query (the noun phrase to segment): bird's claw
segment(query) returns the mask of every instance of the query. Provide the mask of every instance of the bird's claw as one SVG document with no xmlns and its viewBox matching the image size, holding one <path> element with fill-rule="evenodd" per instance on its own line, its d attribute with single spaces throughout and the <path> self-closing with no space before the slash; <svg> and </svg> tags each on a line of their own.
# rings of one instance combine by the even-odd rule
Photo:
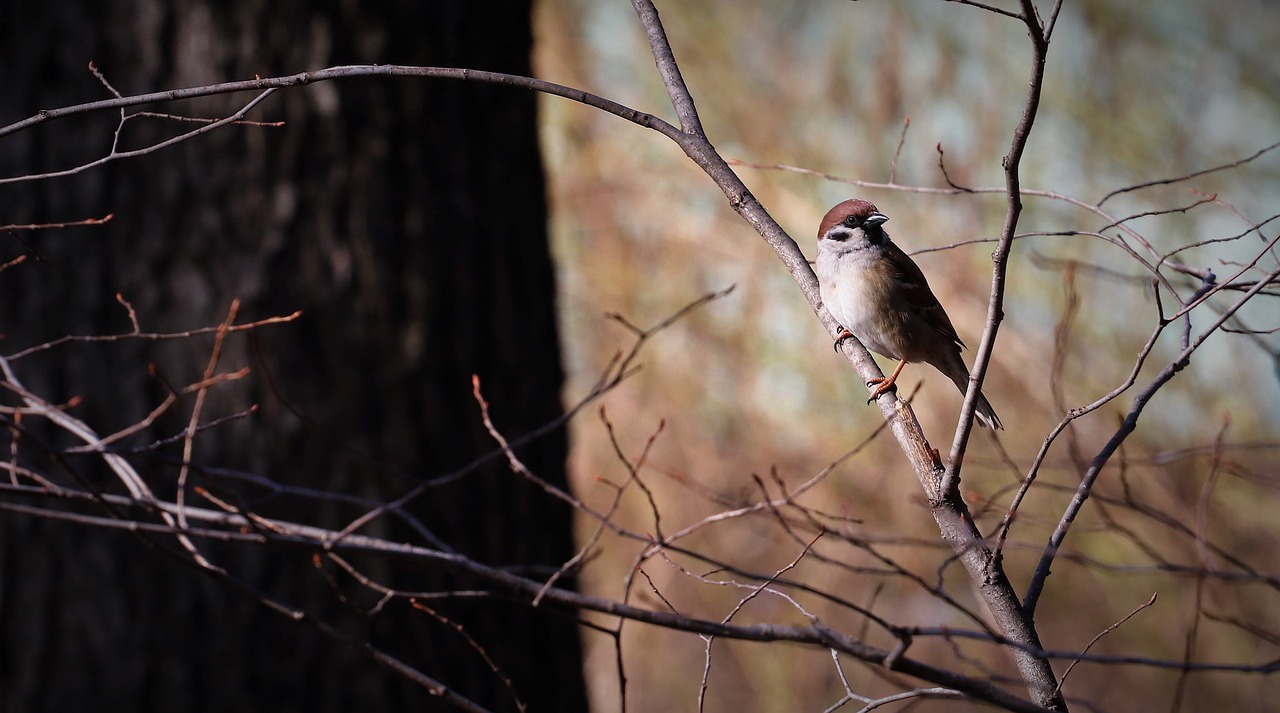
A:
<svg viewBox="0 0 1280 713">
<path fill-rule="evenodd" d="M 901 359 L 898 364 L 891 374 L 887 377 L 877 377 L 872 379 L 867 382 L 867 387 L 876 386 L 869 398 L 867 403 L 869 404 L 874 401 L 881 395 L 886 392 L 892 390 L 896 390 L 895 383 L 907 362 Z"/>
<path fill-rule="evenodd" d="M 843 341 L 855 337 L 848 329 L 842 328 L 840 333 L 838 334 L 833 343 L 833 351 L 838 351 L 840 346 Z"/>
<path fill-rule="evenodd" d="M 878 377 L 867 382 L 868 387 L 875 386 L 867 401 L 868 404 L 872 403 L 881 395 L 889 391 L 896 391 L 896 373 L 890 377 Z"/>
</svg>

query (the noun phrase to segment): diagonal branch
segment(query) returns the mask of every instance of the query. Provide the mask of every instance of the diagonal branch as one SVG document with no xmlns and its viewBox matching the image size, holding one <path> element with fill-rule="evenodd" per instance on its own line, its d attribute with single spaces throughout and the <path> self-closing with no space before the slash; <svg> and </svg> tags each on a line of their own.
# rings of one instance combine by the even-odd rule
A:
<svg viewBox="0 0 1280 713">
<path fill-rule="evenodd" d="M 639 16 L 649 42 L 658 69 L 685 134 L 706 138 L 705 134 L 691 94 L 688 90 L 655 7 L 650 0 L 633 0 L 633 7 Z"/>
<path fill-rule="evenodd" d="M 1032 0 L 1022 0 L 1020 17 L 1027 28 L 1033 52 L 1028 92 L 1021 118 L 1013 133 L 1010 148 L 1003 161 L 1006 183 L 1007 208 L 998 246 L 992 256 L 993 264 L 987 323 L 979 343 L 945 472 L 939 487 L 940 498 L 948 503 L 948 510 L 962 515 L 958 524 L 977 531 L 959 492 L 960 474 L 984 377 L 989 366 L 1004 311 L 1003 304 L 1008 261 L 1022 209 L 1020 163 L 1037 116 L 1047 61 L 1048 40 Z M 993 555 L 981 538 L 972 536 L 974 549 L 959 553 L 971 577 L 978 586 L 999 626 L 1011 640 L 1042 649 L 1032 618 L 1021 606 L 1003 569 L 1002 560 Z M 1054 672 L 1046 657 L 1016 647 L 1011 654 L 1033 698 L 1038 704 L 1054 710 L 1067 710 Z"/>
<path fill-rule="evenodd" d="M 1079 485 L 1076 492 L 1051 536 L 1028 587 L 1024 608 L 1029 619 L 1034 617 L 1035 609 L 1054 560 L 1075 519 L 1089 496 L 1093 486 L 1102 469 L 1120 446 L 1135 429 L 1138 420 L 1145 408 L 1158 391 L 1179 372 L 1187 366 L 1193 353 L 1238 310 L 1273 280 L 1280 278 L 1280 267 L 1267 275 L 1266 279 L 1260 280 L 1227 309 L 1174 359 L 1161 370 L 1148 386 L 1136 394 L 1133 404 L 1121 425 L 1094 458 Z"/>
<path fill-rule="evenodd" d="M 1032 36 L 1035 55 L 1028 101 L 1005 160 L 1009 206 L 1001 242 L 994 258 L 993 284 L 987 329 L 983 336 L 952 452 L 953 468 L 943 473 L 909 406 L 893 398 L 877 400 L 884 415 L 891 421 L 894 434 L 926 491 L 942 535 L 961 560 L 1003 633 L 1011 640 L 1026 647 L 1014 647 L 1012 653 L 1027 686 L 1037 704 L 1054 710 L 1065 710 L 1065 704 L 1057 689 L 1057 681 L 1046 657 L 1031 652 L 1042 649 L 1037 636 L 999 562 L 992 557 L 956 487 L 959 469 L 983 377 L 989 362 L 1002 310 L 1005 267 L 1021 207 L 1017 168 L 1031 130 L 1038 106 L 1048 44 L 1031 0 L 1023 0 L 1021 17 Z M 717 183 L 733 207 L 775 250 L 809 300 L 812 308 L 834 338 L 840 328 L 822 305 L 814 273 L 793 239 L 782 230 L 702 133 L 682 132 L 672 140 Z M 659 66 L 674 61 L 663 31 L 652 26 L 660 23 L 651 0 L 633 0 Z M 844 340 L 844 351 L 865 381 L 881 375 L 865 348 L 854 339 Z M 693 111 L 693 103 L 683 83 L 664 73 L 664 80 L 678 110 Z"/>
<path fill-rule="evenodd" d="M 1201 176 L 1237 167 L 1250 162 L 1275 149 L 1280 147 L 1280 142 L 1275 142 L 1263 148 L 1248 156 L 1232 162 L 1211 167 L 1175 177 L 1150 181 L 1112 190 L 1095 204 L 1100 207 L 1109 200 L 1118 195 L 1151 187 L 1179 183 Z"/>
<path fill-rule="evenodd" d="M 949 497 L 958 488 L 961 468 L 969 437 L 973 427 L 973 416 L 983 381 L 993 353 L 995 341 L 1004 315 L 1004 293 L 1009 257 L 1022 209 L 1020 163 L 1037 116 L 1044 79 L 1048 45 L 1031 0 L 1022 0 L 1022 18 L 1027 27 L 1033 49 L 1032 69 L 1027 98 L 1020 121 L 1014 131 L 1009 151 L 1003 159 L 1006 183 L 1007 209 L 998 245 L 992 256 L 993 268 L 987 323 L 976 351 L 975 361 L 949 457 L 947 470 L 942 485 L 942 492 Z"/>
</svg>

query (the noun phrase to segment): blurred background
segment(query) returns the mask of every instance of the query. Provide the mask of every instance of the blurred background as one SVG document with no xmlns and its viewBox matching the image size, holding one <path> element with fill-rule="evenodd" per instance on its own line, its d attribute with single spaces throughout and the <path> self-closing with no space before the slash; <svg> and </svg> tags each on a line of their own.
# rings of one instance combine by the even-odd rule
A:
<svg viewBox="0 0 1280 713">
<path fill-rule="evenodd" d="M 713 185 L 664 137 L 585 106 L 480 83 L 363 78 L 280 91 L 253 116 L 285 126 L 235 126 L 154 154 L 61 178 L 0 185 L 1 263 L 0 312 L 5 356 L 68 334 L 111 334 L 131 329 L 120 292 L 150 330 L 218 325 L 236 298 L 242 321 L 303 311 L 296 322 L 229 340 L 220 368 L 251 373 L 212 392 L 202 420 L 230 418 L 196 440 L 193 478 L 262 514 L 334 528 L 428 480 L 436 485 L 409 507 L 421 530 L 380 519 L 363 533 L 446 548 L 529 576 L 546 577 L 586 542 L 594 545 L 576 584 L 588 593 L 719 622 L 827 625 L 886 648 L 896 643 L 854 606 L 899 625 L 981 630 L 984 609 L 939 536 L 918 482 L 786 270 Z M 1280 167 L 1280 127 L 1280 11 L 1275 4 L 1071 0 L 1056 21 L 1041 109 L 1022 167 L 1025 207 L 1010 264 L 1005 317 L 984 389 L 1009 430 L 974 432 L 964 469 L 963 493 L 983 532 L 993 534 L 1045 437 L 1067 414 L 1134 379 L 1134 387 L 1061 433 L 1013 523 L 1003 562 L 1019 594 L 1089 462 L 1114 432 L 1133 399 L 1179 351 L 1184 323 L 1170 324 L 1143 363 L 1136 359 L 1158 322 L 1200 283 L 1164 264 L 1158 302 L 1150 266 L 1167 256 L 1224 281 L 1253 260 L 1273 271 Z M 961 3 L 731 1 L 657 3 L 710 138 L 807 255 L 826 209 L 857 194 L 890 215 L 889 232 L 919 263 L 965 342 L 977 345 L 988 305 L 991 248 L 1005 216 L 1001 163 L 1024 103 L 1031 51 L 1017 21 Z M 1276 554 L 1280 433 L 1276 289 L 1258 295 L 1157 394 L 1103 473 L 1056 562 L 1035 618 L 1046 647 L 1072 653 L 1158 595 L 1090 651 L 1174 664 L 1080 664 L 1062 688 L 1076 710 L 1274 710 L 1275 678 L 1259 672 L 1180 671 L 1180 661 L 1251 665 L 1278 658 L 1280 561 Z M 15 502 L 56 507 L 16 465 L 42 471 L 65 487 L 120 486 L 93 456 L 63 459 L 66 438 L 29 420 L 0 429 L 0 463 L 11 464 L 0 523 L 0 710 L 328 711 L 433 709 L 435 697 L 364 656 L 181 567 L 128 534 L 78 528 L 8 508 Z M 361 62 L 475 67 L 538 76 L 673 118 L 636 15 L 623 0 L 466 2 L 220 3 L 203 0 L 69 0 L 39 5 L 0 3 L 0 125 L 111 94 L 87 64 L 125 95 Z M 439 620 L 399 599 L 387 602 L 310 553 L 209 543 L 204 551 L 241 581 L 414 665 L 493 710 L 516 708 L 495 664 L 534 711 L 619 710 L 624 679 L 627 709 L 767 711 L 825 711 L 847 695 L 885 696 L 920 684 L 811 648 L 707 640 L 628 622 L 619 639 L 505 596 L 471 596 L 488 583 L 370 558 L 354 566 L 402 590 L 467 593 L 441 601 Z M 66 344 L 15 361 L 24 384 L 107 434 L 138 424 L 169 392 L 202 378 L 213 340 Z M 648 328 L 710 292 L 734 289 L 652 336 L 634 376 L 521 453 L 535 472 L 575 493 L 634 537 L 621 537 L 493 462 L 465 467 L 494 448 L 469 389 L 476 373 L 507 437 L 530 433 L 582 399 L 633 334 L 607 312 Z M 118 136 L 106 113 L 46 123 L 0 141 L 0 178 L 49 172 L 164 139 L 192 127 L 171 117 L 140 117 Z M 160 495 L 172 495 L 192 398 L 119 444 Z M 907 655 L 1023 692 L 1006 651 L 974 639 L 917 636 Z M 934 446 L 948 451 L 961 396 L 930 367 L 913 366 L 899 380 Z M 228 116 L 248 99 L 229 95 L 148 107 L 189 117 Z M 1225 290 L 1192 312 L 1193 337 L 1241 295 Z M 13 225 L 102 218 L 102 226 L 23 232 Z M 782 570 L 797 586 L 746 597 L 750 586 Z M 1240 162 L 1224 169 L 1107 197 L 1114 190 Z M 677 538 L 661 553 L 644 552 L 643 533 Z M 914 702 L 914 710 L 963 710 L 952 701 Z M 739 511 L 791 493 L 786 505 Z"/>
<path fill-rule="evenodd" d="M 542 139 L 549 176 L 570 404 L 586 392 L 609 357 L 630 338 L 603 314 L 616 311 L 645 327 L 705 293 L 735 285 L 736 290 L 667 330 L 646 349 L 643 370 L 604 402 L 625 452 L 634 459 L 662 423 L 640 477 L 652 488 L 667 534 L 730 507 L 761 499 L 753 474 L 797 486 L 871 435 L 881 419 L 780 262 L 705 177 L 666 139 L 609 115 L 554 98 L 542 99 Z M 659 10 L 710 139 L 724 155 L 751 164 L 785 164 L 865 181 L 945 189 L 936 146 L 941 146 L 950 179 L 961 186 L 1003 188 L 1001 162 L 1024 103 L 1031 55 L 1024 28 L 1010 18 L 950 3 L 744 2 L 659 4 Z M 1276 657 L 1275 513 L 1280 413 L 1276 334 L 1219 334 L 1160 392 L 1102 478 L 1056 565 L 1037 617 L 1046 647 L 1072 651 L 1158 593 L 1158 603 L 1103 640 L 1093 652 L 1248 663 Z M 1280 12 L 1273 3 L 1113 2 L 1065 2 L 1050 48 L 1043 100 L 1022 169 L 1023 187 L 1093 204 L 1115 189 L 1235 162 L 1280 140 L 1280 68 L 1271 49 L 1280 37 Z M 1045 436 L 1071 408 L 1086 405 L 1123 383 L 1158 317 L 1149 271 L 1112 242 L 1089 236 L 1036 235 L 1018 240 L 1010 263 L 1005 322 L 984 388 L 1009 430 L 973 433 L 964 489 L 985 533 L 993 530 Z M 1003 194 L 945 194 L 866 188 L 797 172 L 740 167 L 737 173 L 811 258 L 817 223 L 830 205 L 854 195 L 869 199 L 891 218 L 886 229 L 909 253 L 998 236 L 1006 207 Z M 966 577 L 948 562 L 917 482 L 892 441 L 881 437 L 806 494 L 802 503 L 856 521 L 840 526 L 971 605 Z M 540 75 L 675 120 L 635 15 L 627 3 L 544 0 L 537 5 L 535 66 Z M 1117 196 L 1102 207 L 1117 219 L 1218 198 L 1193 210 L 1129 220 L 1157 255 L 1202 241 L 1240 235 L 1277 214 L 1280 153 L 1272 152 L 1238 167 Z M 824 652 L 716 641 L 707 692 L 708 710 L 822 710 L 842 695 L 834 665 Z M 1175 671 L 1084 664 L 1075 669 L 1063 690 L 1108 711 L 1154 707 L 1269 709 L 1274 680 L 1262 674 L 1197 673 L 1181 684 Z M 1132 403 L 1133 389 L 1072 426 L 1057 440 L 1012 532 L 1005 564 L 1019 593 L 1079 478 Z M 687 709 L 698 693 L 705 651 L 691 636 L 630 626 L 625 643 L 629 699 L 635 710 Z M 903 623 L 972 625 L 910 581 L 806 560 L 795 574 Z M 989 298 L 991 242 L 916 255 L 974 358 Z M 797 557 L 803 547 L 763 514 L 700 529 L 690 542 L 749 570 L 772 573 Z M 581 496 L 603 508 L 627 473 L 593 412 L 572 422 L 571 478 Z M 935 448 L 948 449 L 961 398 L 932 368 L 914 365 L 900 381 Z M 671 564 L 649 559 L 643 570 L 676 610 L 725 616 L 743 593 L 697 580 Z M 1110 222 L 1060 199 L 1027 197 L 1018 233 L 1101 231 Z M 1257 233 L 1180 252 L 1177 259 L 1225 279 L 1264 245 Z M 592 592 L 620 597 L 640 545 L 609 540 L 586 574 Z M 593 699 L 601 711 L 617 700 L 613 650 L 608 638 L 586 634 Z M 972 669 L 1011 673 L 991 647 L 918 641 L 911 652 L 952 665 L 961 651 Z M 1263 574 L 1266 581 L 1244 584 L 1203 573 L 1229 567 L 1197 546 L 1197 531 Z M 1136 377 L 1139 389 L 1178 352 L 1180 329 L 1170 327 Z M 1276 297 L 1263 295 L 1241 312 L 1235 327 L 1276 330 Z M 734 621 L 804 621 L 788 604 L 754 601 Z M 865 550 L 828 538 L 814 548 L 851 567 L 875 564 Z M 633 492 L 620 517 L 638 531 L 654 530 L 649 501 Z M 817 616 L 857 631 L 861 621 L 836 607 L 802 598 Z M 1236 296 L 1222 295 L 1192 316 L 1193 333 L 1210 322 Z M 874 673 L 848 664 L 855 691 L 890 689 Z M 631 595 L 665 608 L 642 578 Z M 1185 300 L 1197 284 L 1165 268 Z M 1159 259 L 1126 239 L 1151 264 Z"/>
</svg>

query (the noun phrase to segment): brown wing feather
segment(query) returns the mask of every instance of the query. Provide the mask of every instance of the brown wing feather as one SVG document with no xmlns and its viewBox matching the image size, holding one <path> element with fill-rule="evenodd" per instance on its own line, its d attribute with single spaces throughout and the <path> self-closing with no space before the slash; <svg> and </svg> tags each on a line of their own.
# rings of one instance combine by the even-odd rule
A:
<svg viewBox="0 0 1280 713">
<path fill-rule="evenodd" d="M 924 274 L 909 256 L 893 242 L 889 242 L 887 254 L 894 273 L 893 278 L 901 284 L 902 292 L 912 310 L 923 318 L 928 325 L 961 347 L 965 346 L 959 337 L 947 314 L 929 287 Z"/>
</svg>

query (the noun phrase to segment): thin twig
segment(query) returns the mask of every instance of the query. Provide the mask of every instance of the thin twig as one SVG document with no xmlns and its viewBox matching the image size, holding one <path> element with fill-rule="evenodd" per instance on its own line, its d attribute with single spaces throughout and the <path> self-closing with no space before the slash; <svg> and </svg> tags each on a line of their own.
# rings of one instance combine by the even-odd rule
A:
<svg viewBox="0 0 1280 713">
<path fill-rule="evenodd" d="M 903 125 L 899 140 L 892 159 L 888 181 L 889 184 L 895 184 L 896 172 L 900 156 L 905 143 L 905 140 L 910 123 L 909 115 L 903 118 Z"/>
<path fill-rule="evenodd" d="M 1254 160 L 1275 149 L 1280 147 L 1280 142 L 1276 142 L 1263 148 L 1252 154 L 1239 160 L 1195 171 L 1190 173 L 1175 177 L 1150 181 L 1116 189 L 1106 194 L 1096 203 L 1099 207 L 1115 196 L 1155 186 L 1179 183 L 1201 176 L 1238 167 Z"/>
<path fill-rule="evenodd" d="M 187 525 L 185 513 L 186 485 L 191 465 L 191 459 L 194 447 L 194 439 L 207 392 L 212 381 L 220 359 L 224 341 L 238 313 L 240 304 L 238 299 L 232 301 L 225 319 L 216 331 L 213 345 L 203 378 L 196 391 L 196 397 L 183 439 L 182 461 L 177 479 L 176 502 L 178 506 L 177 516 L 179 527 L 185 529 Z"/>
<path fill-rule="evenodd" d="M 24 224 L 18 224 L 0 225 L 0 232 L 23 230 L 29 231 L 54 229 L 70 227 L 95 226 L 102 225 L 112 220 L 115 214 L 110 213 L 101 218 L 89 218 L 76 221 Z"/>
<path fill-rule="evenodd" d="M 1140 605 L 1124 617 L 1109 626 L 1092 638 L 1081 651 L 1082 655 L 1087 653 L 1098 641 L 1124 624 L 1130 619 L 1141 611 L 1154 605 L 1158 595 L 1154 593 L 1146 603 Z M 1058 685 L 1058 691 L 1060 692 L 1068 676 L 1081 659 L 1073 659 L 1061 676 Z"/>
<path fill-rule="evenodd" d="M 200 328 L 178 332 L 154 333 L 144 333 L 139 330 L 137 318 L 131 306 L 118 295 L 118 299 L 128 310 L 133 331 L 125 333 L 109 335 L 68 335 L 32 346 L 4 357 L 11 362 L 70 343 L 91 343 L 133 340 L 155 341 L 178 340 L 209 334 L 217 334 L 222 326 Z M 264 326 L 291 322 L 301 317 L 302 311 L 297 311 L 289 315 L 272 317 L 252 322 L 228 326 L 226 332 L 231 333 L 254 330 Z"/>
</svg>

